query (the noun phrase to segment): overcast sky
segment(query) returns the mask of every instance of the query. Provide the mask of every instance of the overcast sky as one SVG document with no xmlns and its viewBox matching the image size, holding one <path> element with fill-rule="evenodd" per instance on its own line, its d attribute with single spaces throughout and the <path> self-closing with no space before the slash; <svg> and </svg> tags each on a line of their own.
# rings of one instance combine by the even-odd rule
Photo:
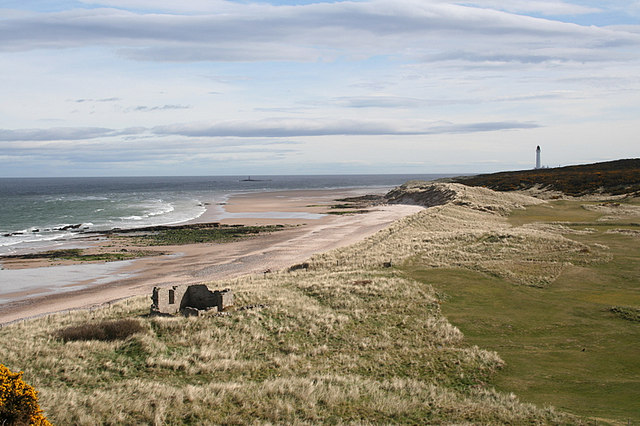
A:
<svg viewBox="0 0 640 426">
<path fill-rule="evenodd" d="M 542 147 L 542 163 L 551 166 L 585 163 L 640 156 L 640 0 L 509 0 L 230 1 L 216 0 L 2 0 L 0 10 L 0 176 L 227 175 L 381 173 L 470 173 L 533 168 L 537 144 Z"/>
</svg>

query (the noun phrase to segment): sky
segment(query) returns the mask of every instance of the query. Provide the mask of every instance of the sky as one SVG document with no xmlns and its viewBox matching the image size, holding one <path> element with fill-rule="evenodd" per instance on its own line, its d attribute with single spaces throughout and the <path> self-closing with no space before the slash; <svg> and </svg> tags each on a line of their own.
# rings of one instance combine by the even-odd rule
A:
<svg viewBox="0 0 640 426">
<path fill-rule="evenodd" d="M 269 1 L 183 0 L 1 0 L 0 5 L 0 177 L 61 176 L 220 175 L 403 173 L 478 173 L 533 168 L 536 145 L 542 148 L 542 164 L 550 167 L 640 157 L 640 0 L 561 1 L 541 0 L 372 0 L 350 1 L 273 0 Z"/>
</svg>

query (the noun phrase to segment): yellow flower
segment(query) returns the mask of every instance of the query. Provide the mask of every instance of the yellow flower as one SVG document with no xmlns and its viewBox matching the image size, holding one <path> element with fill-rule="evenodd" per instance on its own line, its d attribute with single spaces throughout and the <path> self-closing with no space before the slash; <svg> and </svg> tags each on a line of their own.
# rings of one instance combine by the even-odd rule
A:
<svg viewBox="0 0 640 426">
<path fill-rule="evenodd" d="M 1 363 L 0 366 L 0 424 L 27 423 L 30 425 L 47 426 L 52 424 L 44 417 L 43 412 L 39 406 L 37 396 L 37 391 L 22 380 L 22 376 L 23 372 L 14 373 Z"/>
</svg>

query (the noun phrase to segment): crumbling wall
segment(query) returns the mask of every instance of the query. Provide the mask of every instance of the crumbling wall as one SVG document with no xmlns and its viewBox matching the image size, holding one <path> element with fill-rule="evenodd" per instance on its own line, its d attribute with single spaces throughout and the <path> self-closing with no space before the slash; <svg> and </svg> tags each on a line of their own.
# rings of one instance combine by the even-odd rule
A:
<svg viewBox="0 0 640 426">
<path fill-rule="evenodd" d="M 202 283 L 198 285 L 192 285 L 188 286 L 188 290 L 186 294 L 188 298 L 186 306 L 197 309 L 202 310 L 216 306 L 218 306 L 218 301 L 216 296 L 216 292 L 210 291 L 208 287 Z"/>
<path fill-rule="evenodd" d="M 223 290 L 214 292 L 214 296 L 216 304 L 218 310 L 222 311 L 234 304 L 234 299 L 233 292 L 229 289 L 225 289 Z"/>
<path fill-rule="evenodd" d="M 180 285 L 168 287 L 154 287 L 152 295 L 152 299 L 151 314 L 168 314 L 173 315 L 180 312 L 186 315 L 200 315 L 201 312 L 213 312 L 221 311 L 233 305 L 233 292 L 229 289 L 211 291 L 205 284 L 198 284 L 194 285 Z"/>
<path fill-rule="evenodd" d="M 168 314 L 175 314 L 188 305 L 188 286 L 184 285 L 178 285 L 180 286 L 162 287 L 154 287 L 152 297 L 152 312 Z"/>
</svg>

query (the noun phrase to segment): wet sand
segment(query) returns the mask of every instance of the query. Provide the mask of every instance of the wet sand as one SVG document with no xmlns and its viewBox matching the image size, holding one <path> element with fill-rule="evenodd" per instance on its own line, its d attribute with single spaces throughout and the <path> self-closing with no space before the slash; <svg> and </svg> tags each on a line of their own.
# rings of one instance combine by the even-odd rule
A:
<svg viewBox="0 0 640 426">
<path fill-rule="evenodd" d="M 271 270 L 280 270 L 305 260 L 314 254 L 354 243 L 384 228 L 397 219 L 420 210 L 417 206 L 396 205 L 371 207 L 369 213 L 350 215 L 324 215 L 334 200 L 349 196 L 364 195 L 372 190 L 313 190 L 242 194 L 233 196 L 222 206 L 211 203 L 204 214 L 192 223 L 205 223 L 216 222 L 251 225 L 274 224 L 289 225 L 284 230 L 228 243 L 209 243 L 174 246 L 152 247 L 169 255 L 143 258 L 124 262 L 109 273 L 117 275 L 118 279 L 107 282 L 103 276 L 82 282 L 74 281 L 62 286 L 65 291 L 54 291 L 42 296 L 41 289 L 27 289 L 13 295 L 7 303 L 0 302 L 0 324 L 59 311 L 91 308 L 132 296 L 150 294 L 154 286 L 209 282 L 221 279 Z M 109 245 L 111 250 L 119 250 L 112 240 L 94 241 L 94 250 L 99 250 L 101 246 Z M 56 273 L 55 267 L 44 267 L 42 263 L 30 266 L 41 266 L 37 270 L 45 270 L 50 275 Z M 7 299 L 6 295 L 0 295 L 0 299 Z"/>
</svg>

